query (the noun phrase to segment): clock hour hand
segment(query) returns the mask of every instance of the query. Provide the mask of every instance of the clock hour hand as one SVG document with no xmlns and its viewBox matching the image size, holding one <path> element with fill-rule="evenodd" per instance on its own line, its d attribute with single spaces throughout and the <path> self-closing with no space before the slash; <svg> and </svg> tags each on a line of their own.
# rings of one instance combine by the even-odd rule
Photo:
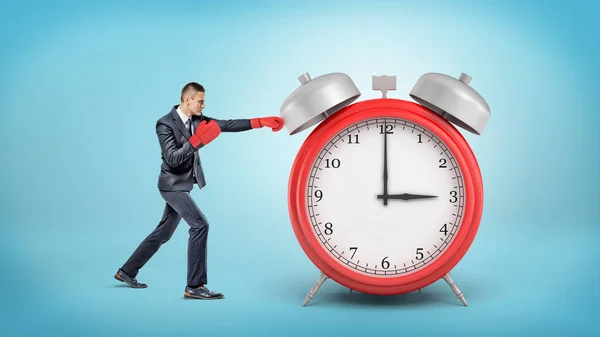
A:
<svg viewBox="0 0 600 337">
<path fill-rule="evenodd" d="M 404 193 L 402 194 L 393 194 L 377 195 L 377 199 L 382 199 L 386 200 L 386 199 L 407 200 L 421 199 L 432 198 L 437 198 L 437 196 L 429 195 L 424 195 L 414 194 Z"/>
</svg>

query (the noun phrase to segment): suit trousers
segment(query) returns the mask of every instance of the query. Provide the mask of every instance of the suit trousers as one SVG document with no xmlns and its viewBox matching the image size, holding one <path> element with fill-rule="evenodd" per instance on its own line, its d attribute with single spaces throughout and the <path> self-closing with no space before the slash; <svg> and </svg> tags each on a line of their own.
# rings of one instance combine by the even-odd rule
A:
<svg viewBox="0 0 600 337">
<path fill-rule="evenodd" d="M 166 202 L 162 218 L 156 228 L 144 239 L 131 256 L 121 268 L 125 273 L 132 277 L 136 277 L 139 271 L 158 250 L 162 244 L 166 243 L 171 237 L 182 218 L 185 220 L 190 227 L 189 232 L 188 249 L 187 270 L 187 286 L 192 287 L 198 287 L 207 284 L 207 239 L 209 226 L 208 221 L 191 196 L 189 192 L 185 191 L 160 191 L 161 195 Z"/>
</svg>

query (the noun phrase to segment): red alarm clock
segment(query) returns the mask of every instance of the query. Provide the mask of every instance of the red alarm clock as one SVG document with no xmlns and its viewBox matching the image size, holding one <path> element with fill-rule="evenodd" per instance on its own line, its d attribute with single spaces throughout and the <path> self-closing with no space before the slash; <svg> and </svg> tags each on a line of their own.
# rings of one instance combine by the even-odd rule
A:
<svg viewBox="0 0 600 337">
<path fill-rule="evenodd" d="M 292 93 L 284 103 L 280 113 L 290 134 L 294 135 L 320 122 L 309 135 L 299 150 L 291 170 L 288 194 L 289 215 L 294 233 L 306 255 L 321 272 L 319 279 L 309 292 L 304 304 L 308 304 L 325 280 L 329 278 L 352 290 L 379 295 L 395 295 L 419 290 L 442 278 L 449 283 L 455 293 L 466 307 L 467 302 L 450 276 L 450 272 L 463 257 L 471 245 L 478 230 L 483 208 L 483 183 L 478 163 L 468 143 L 454 125 L 476 134 L 481 133 L 490 116 L 489 107 L 480 95 L 469 86 L 470 77 L 463 73 L 459 79 L 436 73 L 425 74 L 417 82 L 409 95 L 417 102 L 387 98 L 387 91 L 396 89 L 396 76 L 373 76 L 373 89 L 383 91 L 383 98 L 354 102 L 361 95 L 350 78 L 343 73 L 331 73 L 313 79 L 307 74 L 298 77 L 302 85 Z"/>
</svg>

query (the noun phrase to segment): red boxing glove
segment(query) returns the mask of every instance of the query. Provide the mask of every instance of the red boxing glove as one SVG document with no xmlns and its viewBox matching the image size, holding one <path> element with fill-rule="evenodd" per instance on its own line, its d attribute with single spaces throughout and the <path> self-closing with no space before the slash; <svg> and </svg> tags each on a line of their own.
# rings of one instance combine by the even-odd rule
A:
<svg viewBox="0 0 600 337">
<path fill-rule="evenodd" d="M 280 130 L 284 126 L 284 122 L 282 118 L 278 117 L 266 117 L 262 118 L 254 118 L 250 120 L 252 128 L 255 128 L 270 127 L 274 133 Z"/>
<path fill-rule="evenodd" d="M 212 119 L 209 123 L 205 120 L 200 122 L 196 130 L 195 129 L 195 134 L 190 137 L 189 140 L 193 147 L 197 149 L 202 145 L 204 146 L 208 144 L 216 138 L 221 133 L 221 129 L 217 123 Z"/>
</svg>

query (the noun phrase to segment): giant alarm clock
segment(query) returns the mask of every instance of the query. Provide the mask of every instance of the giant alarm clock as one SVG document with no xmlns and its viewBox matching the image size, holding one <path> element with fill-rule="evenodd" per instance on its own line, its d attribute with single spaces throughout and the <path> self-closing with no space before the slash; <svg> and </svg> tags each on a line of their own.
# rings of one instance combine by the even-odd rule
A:
<svg viewBox="0 0 600 337">
<path fill-rule="evenodd" d="M 283 103 L 280 114 L 290 135 L 295 135 L 317 124 L 301 146 L 291 168 L 288 189 L 289 215 L 294 233 L 302 249 L 321 273 L 316 283 L 308 293 L 303 305 L 307 305 L 328 278 L 352 290 L 377 295 L 395 295 L 419 290 L 443 278 L 466 307 L 467 301 L 451 277 L 450 272 L 465 255 L 478 231 L 483 209 L 483 185 L 480 169 L 470 146 L 456 126 L 480 136 L 490 116 L 489 104 L 468 84 L 472 78 L 463 73 L 458 79 L 439 73 L 428 73 L 420 77 L 410 92 L 410 96 L 415 102 L 387 97 L 387 90 L 396 90 L 396 76 L 372 76 L 372 88 L 383 92 L 382 98 L 357 101 L 361 93 L 350 77 L 342 73 L 332 73 L 313 78 L 306 72 L 298 78 L 301 84 Z"/>
</svg>

